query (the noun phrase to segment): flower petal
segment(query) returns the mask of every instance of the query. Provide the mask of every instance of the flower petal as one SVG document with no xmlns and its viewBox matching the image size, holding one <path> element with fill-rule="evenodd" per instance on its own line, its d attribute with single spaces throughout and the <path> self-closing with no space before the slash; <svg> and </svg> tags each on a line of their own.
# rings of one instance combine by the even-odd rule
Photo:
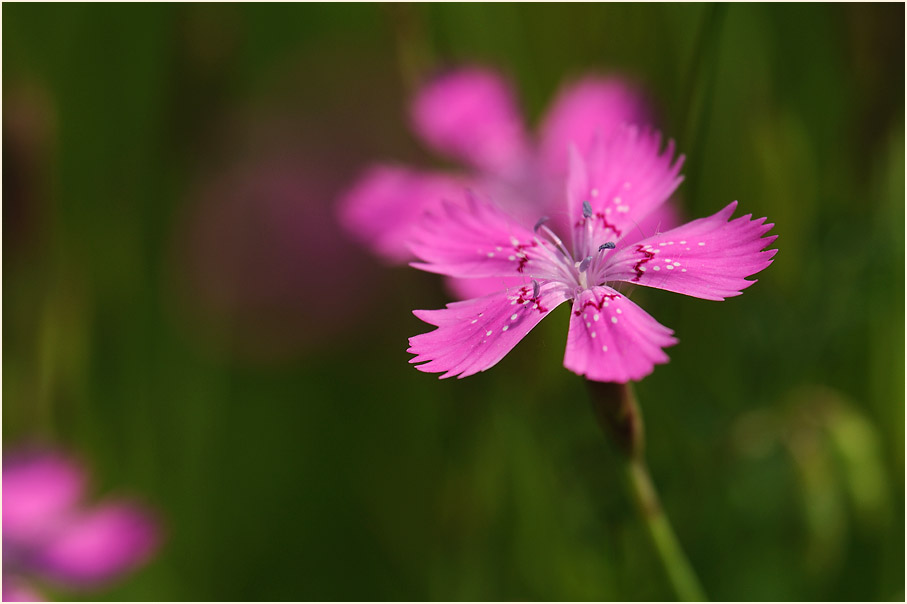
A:
<svg viewBox="0 0 907 604">
<path fill-rule="evenodd" d="M 679 226 L 683 221 L 674 199 L 672 198 L 652 211 L 649 215 L 623 234 L 616 247 L 620 249 L 633 244 L 645 238 L 654 236 Z"/>
<path fill-rule="evenodd" d="M 524 227 L 495 205 L 468 192 L 465 207 L 445 200 L 437 213 L 427 212 L 414 230 L 410 249 L 425 263 L 411 263 L 416 268 L 455 277 L 473 278 L 494 277 L 523 277 L 523 284 L 533 277 L 548 279 L 558 278 L 559 270 L 554 251 L 549 243 L 536 237 L 532 230 Z"/>
<path fill-rule="evenodd" d="M 15 576 L 10 575 L 5 572 L 3 573 L 2 598 L 3 602 L 42 602 L 46 600 L 26 582 Z"/>
<path fill-rule="evenodd" d="M 41 541 L 78 502 L 83 494 L 87 480 L 83 470 L 76 462 L 57 452 L 46 450 L 13 452 L 4 456 L 2 478 L 3 495 L 2 518 L 4 541 L 11 541 L 21 546 L 27 546 Z"/>
<path fill-rule="evenodd" d="M 633 302 L 609 287 L 597 286 L 581 293 L 574 301 L 564 362 L 565 367 L 578 374 L 595 381 L 624 383 L 631 380 L 638 380 L 651 373 L 655 365 L 665 363 L 669 360 L 662 348 L 675 344 L 677 340 L 672 336 L 673 331 L 663 326 Z"/>
<path fill-rule="evenodd" d="M 465 184 L 450 176 L 436 173 L 421 172 L 400 166 L 382 164 L 369 167 L 350 189 L 339 200 L 339 219 L 343 227 L 354 237 L 390 263 L 403 263 L 413 258 L 406 245 L 413 225 L 424 210 L 439 206 L 442 199 L 452 199 L 461 198 Z"/>
<path fill-rule="evenodd" d="M 584 160 L 573 147 L 571 152 L 567 194 L 569 215 L 574 228 L 576 256 L 583 257 L 591 253 L 606 241 L 618 241 L 667 200 L 683 179 L 679 175 L 683 155 L 674 161 L 674 143 L 670 141 L 664 151 L 660 151 L 661 135 L 648 129 L 640 130 L 634 126 L 621 126 L 607 139 L 596 137 L 588 154 Z"/>
<path fill-rule="evenodd" d="M 446 309 L 413 311 L 416 316 L 427 323 L 438 326 L 437 330 L 411 337 L 408 352 L 416 355 L 410 363 L 424 363 L 416 367 L 419 371 L 435 373 L 444 372 L 441 378 L 458 377 L 463 378 L 494 366 L 554 308 L 567 300 L 569 295 L 564 285 L 552 281 L 540 286 L 538 296 L 534 295 L 533 284 L 480 298 L 448 304 Z"/>
<path fill-rule="evenodd" d="M 100 505 L 73 517 L 67 526 L 37 554 L 34 565 L 50 578 L 60 582 L 87 586 L 107 581 L 145 562 L 158 546 L 158 528 L 150 513 L 135 504 L 122 501 L 115 501 Z"/>
<path fill-rule="evenodd" d="M 753 220 L 750 214 L 729 221 L 737 205 L 736 200 L 714 215 L 693 221 L 617 251 L 603 276 L 604 280 L 613 281 L 620 280 L 711 300 L 720 300 L 740 294 L 742 290 L 755 283 L 744 279 L 768 267 L 777 250 L 761 251 L 775 240 L 777 236 L 762 237 L 775 225 L 764 223 L 765 218 Z"/>
<path fill-rule="evenodd" d="M 466 300 L 486 296 L 507 289 L 511 289 L 521 287 L 527 283 L 527 278 L 522 276 L 517 277 L 495 277 L 473 278 L 458 278 L 448 277 L 446 280 L 447 288 L 454 296 L 457 300 Z"/>
<path fill-rule="evenodd" d="M 567 172 L 567 151 L 570 144 L 574 144 L 582 154 L 588 153 L 593 137 L 597 133 L 607 139 L 621 123 L 642 124 L 651 123 L 651 113 L 642 94 L 629 83 L 619 78 L 593 77 L 585 78 L 566 87 L 560 92 L 540 126 L 540 159 L 552 175 L 563 177 Z"/>
<path fill-rule="evenodd" d="M 412 118 L 415 131 L 430 145 L 440 151 L 462 159 L 478 167 L 493 172 L 506 171 L 526 156 L 528 147 L 520 111 L 511 88 L 497 73 L 477 67 L 469 67 L 446 73 L 427 84 L 416 97 L 412 107 Z"/>
</svg>

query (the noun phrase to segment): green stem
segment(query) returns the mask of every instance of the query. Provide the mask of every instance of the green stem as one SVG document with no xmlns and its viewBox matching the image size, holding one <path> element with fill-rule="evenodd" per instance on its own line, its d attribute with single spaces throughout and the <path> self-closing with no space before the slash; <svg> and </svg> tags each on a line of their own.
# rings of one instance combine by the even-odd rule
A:
<svg viewBox="0 0 907 604">
<path fill-rule="evenodd" d="M 683 552 L 671 525 L 659 501 L 657 493 L 644 460 L 640 458 L 625 458 L 626 464 L 625 468 L 638 510 L 644 522 L 667 575 L 678 599 L 682 601 L 705 601 L 706 597 L 691 565 Z"/>
<path fill-rule="evenodd" d="M 627 384 L 589 382 L 592 406 L 601 427 L 612 438 L 620 451 L 625 473 L 636 506 L 677 597 L 680 601 L 705 601 L 706 597 L 691 565 L 683 552 L 672 527 L 660 503 L 658 495 L 644 459 L 644 446 L 642 416 L 631 387 Z"/>
</svg>

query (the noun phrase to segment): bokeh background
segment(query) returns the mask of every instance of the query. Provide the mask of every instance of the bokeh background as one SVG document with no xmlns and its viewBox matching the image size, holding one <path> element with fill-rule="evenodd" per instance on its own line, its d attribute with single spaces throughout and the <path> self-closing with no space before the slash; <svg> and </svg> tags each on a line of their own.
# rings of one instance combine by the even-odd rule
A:
<svg viewBox="0 0 907 604">
<path fill-rule="evenodd" d="M 53 598 L 134 600 L 670 600 L 672 594 L 624 487 L 614 453 L 593 422 L 583 381 L 561 367 L 568 311 L 561 307 L 493 370 L 464 380 L 440 381 L 407 365 L 406 338 L 425 329 L 410 309 L 439 307 L 449 298 L 439 278 L 407 268 L 384 267 L 335 225 L 334 201 L 369 161 L 391 159 L 422 166 L 444 165 L 410 134 L 405 107 L 421 77 L 439 67 L 476 63 L 499 70 L 515 81 L 528 119 L 536 122 L 563 80 L 590 72 L 627 74 L 644 87 L 658 111 L 660 126 L 688 156 L 679 200 L 687 217 L 709 215 L 731 201 L 776 223 L 778 256 L 745 295 L 720 304 L 639 288 L 633 298 L 680 337 L 671 359 L 636 387 L 646 420 L 648 459 L 665 507 L 710 597 L 722 600 L 902 600 L 904 596 L 904 5 L 493 4 L 369 5 L 30 5 L 3 6 L 3 447 L 50 442 L 83 456 L 95 470 L 95 493 L 132 492 L 156 507 L 166 522 L 166 543 L 151 563 L 104 592 L 44 591 Z"/>
</svg>

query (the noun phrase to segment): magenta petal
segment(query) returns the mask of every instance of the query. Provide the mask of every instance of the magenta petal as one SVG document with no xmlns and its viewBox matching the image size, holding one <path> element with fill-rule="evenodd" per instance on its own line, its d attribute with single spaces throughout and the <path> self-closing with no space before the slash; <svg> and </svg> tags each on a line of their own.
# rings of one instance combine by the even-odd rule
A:
<svg viewBox="0 0 907 604">
<path fill-rule="evenodd" d="M 626 281 L 710 300 L 720 300 L 740 294 L 742 290 L 755 283 L 744 279 L 768 267 L 777 250 L 761 251 L 775 240 L 776 236 L 763 237 L 774 225 L 765 223 L 765 218 L 753 220 L 747 215 L 729 221 L 737 205 L 735 201 L 714 215 L 693 221 L 617 251 L 604 279 Z"/>
<path fill-rule="evenodd" d="M 630 233 L 642 221 L 667 200 L 683 179 L 678 175 L 684 158 L 680 156 L 675 162 L 673 140 L 661 151 L 661 134 L 648 130 L 640 130 L 634 126 L 620 126 L 608 140 L 596 138 L 585 162 L 575 149 L 571 152 L 567 193 L 569 215 L 577 230 L 576 241 L 587 242 L 592 248 L 611 240 L 617 240 Z M 587 201 L 591 210 L 590 225 L 584 221 L 584 205 Z"/>
<path fill-rule="evenodd" d="M 414 231 L 410 248 L 422 262 L 411 264 L 417 268 L 454 277 L 474 278 L 527 276 L 523 283 L 527 282 L 529 274 L 539 275 L 541 270 L 550 273 L 550 251 L 546 242 L 539 240 L 531 230 L 519 224 L 497 206 L 468 194 L 465 206 L 445 201 L 439 211 L 425 214 Z"/>
<path fill-rule="evenodd" d="M 421 172 L 403 167 L 388 165 L 376 165 L 369 168 L 343 196 L 339 203 L 339 216 L 342 226 L 360 242 L 391 263 L 402 263 L 411 259 L 412 255 L 406 245 L 413 225 L 424 210 L 438 206 L 442 199 L 461 198 L 464 185 L 454 178 L 439 174 Z"/>
<path fill-rule="evenodd" d="M 63 583 L 82 585 L 91 585 L 107 581 L 145 562 L 158 546 L 158 528 L 150 513 L 133 503 L 119 502 L 110 502 L 74 516 L 67 527 L 46 544 L 35 560 L 35 566 L 47 576 Z"/>
<path fill-rule="evenodd" d="M 414 311 L 415 315 L 427 323 L 438 326 L 436 330 L 410 338 L 409 352 L 416 355 L 410 362 L 423 364 L 416 366 L 421 372 L 442 373 L 441 379 L 456 376 L 463 378 L 494 366 L 554 308 L 568 299 L 569 294 L 561 283 L 548 283 L 541 286 L 536 298 L 533 284 L 481 298 L 448 304 L 445 309 L 429 311 Z"/>
<path fill-rule="evenodd" d="M 659 206 L 645 218 L 623 235 L 618 243 L 618 248 L 626 247 L 648 237 L 663 233 L 680 225 L 683 221 L 673 199 Z"/>
<path fill-rule="evenodd" d="M 624 383 L 628 381 L 641 379 L 653 371 L 655 365 L 668 362 L 668 357 L 661 349 L 674 344 L 678 341 L 672 337 L 673 331 L 661 325 L 638 306 L 611 288 L 596 286 L 581 293 L 574 301 L 564 362 L 565 367 L 578 374 L 595 381 Z"/>
<path fill-rule="evenodd" d="M 2 483 L 3 489 L 2 501 L 3 533 L 4 539 L 26 546 L 41 541 L 78 502 L 84 491 L 86 479 L 81 467 L 72 460 L 58 453 L 50 451 L 35 451 L 7 454 L 3 461 Z"/>
<path fill-rule="evenodd" d="M 508 171 L 527 154 L 527 141 L 520 112 L 511 87 L 497 73 L 479 68 L 463 68 L 438 76 L 421 89 L 412 106 L 412 118 L 415 131 L 430 145 L 440 151 L 462 159 L 476 166 L 492 172 Z"/>
<path fill-rule="evenodd" d="M 447 288 L 458 300 L 465 300 L 482 297 L 508 289 L 513 289 L 525 285 L 527 281 L 525 277 L 496 277 L 474 278 L 455 278 L 451 277 L 446 279 Z"/>
<path fill-rule="evenodd" d="M 44 602 L 44 598 L 27 583 L 15 576 L 11 576 L 5 573 L 3 574 L 2 597 L 3 602 Z"/>
<path fill-rule="evenodd" d="M 553 103 L 540 128 L 539 154 L 544 166 L 555 176 L 564 176 L 567 171 L 567 148 L 573 143 L 583 155 L 589 152 L 593 137 L 597 133 L 607 139 L 617 127 L 623 123 L 644 125 L 652 122 L 651 113 L 641 93 L 627 82 L 618 78 L 587 77 L 564 88 Z"/>
</svg>

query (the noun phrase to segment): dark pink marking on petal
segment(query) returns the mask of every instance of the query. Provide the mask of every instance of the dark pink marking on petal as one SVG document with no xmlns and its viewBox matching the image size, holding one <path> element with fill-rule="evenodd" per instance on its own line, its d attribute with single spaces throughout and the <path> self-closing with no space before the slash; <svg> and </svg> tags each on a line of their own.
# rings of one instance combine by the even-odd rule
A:
<svg viewBox="0 0 907 604">
<path fill-rule="evenodd" d="M 550 281 L 541 286 L 539 296 L 533 296 L 533 286 L 524 286 L 513 292 L 500 292 L 481 298 L 448 304 L 446 308 L 437 310 L 418 310 L 413 313 L 422 320 L 438 327 L 433 331 L 413 336 L 408 351 L 416 356 L 410 360 L 419 371 L 444 374 L 440 378 L 466 377 L 494 366 L 545 317 L 549 311 L 569 298 L 565 285 Z"/>
<path fill-rule="evenodd" d="M 753 219 L 750 214 L 731 219 L 737 204 L 734 202 L 712 216 L 698 219 L 681 226 L 640 241 L 635 246 L 617 250 L 602 274 L 605 281 L 627 281 L 646 286 L 711 300 L 720 300 L 739 295 L 756 281 L 745 279 L 769 267 L 777 250 L 765 250 L 777 237 L 765 235 L 774 225 L 765 222 L 765 218 Z"/>
<path fill-rule="evenodd" d="M 666 363 L 669 359 L 662 349 L 676 343 L 673 332 L 659 323 L 638 306 L 609 287 L 598 286 L 582 291 L 574 302 L 574 311 L 571 315 L 564 365 L 573 372 L 595 381 L 624 383 L 628 381 L 641 379 L 653 371 L 655 364 Z"/>
<path fill-rule="evenodd" d="M 600 293 L 597 297 L 593 297 L 589 299 L 585 299 L 580 307 L 574 309 L 573 314 L 578 316 L 584 312 L 586 308 L 592 308 L 601 311 L 605 302 L 611 300 L 616 300 L 621 298 L 620 294 L 614 293 Z"/>
<path fill-rule="evenodd" d="M 636 274 L 632 281 L 637 282 L 645 274 L 641 267 L 650 261 L 655 257 L 654 253 L 645 249 L 643 245 L 636 245 L 636 251 L 643 254 L 643 258 L 638 261 L 633 268 Z"/>
</svg>

